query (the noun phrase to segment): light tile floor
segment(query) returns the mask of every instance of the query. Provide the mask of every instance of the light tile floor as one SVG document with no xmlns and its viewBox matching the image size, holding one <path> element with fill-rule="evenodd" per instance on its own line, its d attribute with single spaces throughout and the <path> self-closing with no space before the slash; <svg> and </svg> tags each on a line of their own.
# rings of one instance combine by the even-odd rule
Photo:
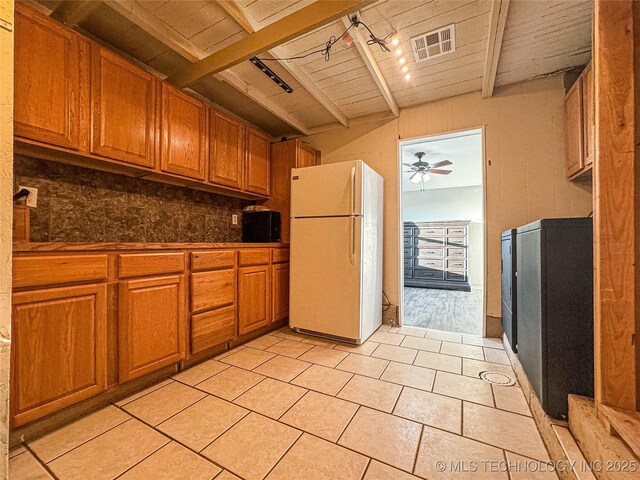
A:
<svg viewBox="0 0 640 480">
<path fill-rule="evenodd" d="M 537 474 L 507 473 L 507 466 L 523 468 L 550 460 L 519 386 L 496 386 L 479 379 L 479 372 L 490 370 L 514 376 L 500 341 L 408 326 L 401 328 L 382 326 L 363 346 L 352 346 L 296 334 L 285 328 L 263 336 L 83 418 L 44 437 L 12 449 L 10 463 L 11 480 L 134 479 L 208 480 L 341 479 L 388 480 L 473 478 L 478 479 L 557 478 L 554 473 Z"/>
</svg>

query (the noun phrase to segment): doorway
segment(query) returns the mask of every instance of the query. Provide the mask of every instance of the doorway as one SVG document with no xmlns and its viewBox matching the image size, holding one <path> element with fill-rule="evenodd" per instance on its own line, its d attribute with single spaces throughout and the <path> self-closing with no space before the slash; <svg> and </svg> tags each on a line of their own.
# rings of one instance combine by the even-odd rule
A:
<svg viewBox="0 0 640 480">
<path fill-rule="evenodd" d="M 402 254 L 401 281 L 401 325 L 422 327 L 437 330 L 480 336 L 484 335 L 485 271 L 485 208 L 483 128 L 479 128 L 403 141 L 399 145 L 399 163 L 401 179 L 400 199 L 401 219 L 400 231 Z"/>
</svg>

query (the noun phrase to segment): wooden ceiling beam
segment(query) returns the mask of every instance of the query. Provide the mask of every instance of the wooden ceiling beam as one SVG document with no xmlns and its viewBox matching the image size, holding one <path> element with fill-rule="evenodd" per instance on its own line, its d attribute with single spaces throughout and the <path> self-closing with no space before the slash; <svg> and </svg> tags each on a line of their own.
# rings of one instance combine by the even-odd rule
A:
<svg viewBox="0 0 640 480">
<path fill-rule="evenodd" d="M 269 50 L 322 26 L 374 1 L 375 0 L 319 0 L 306 7 L 302 8 L 283 18 L 249 35 L 243 39 L 208 56 L 192 65 L 183 71 L 172 76 L 168 80 L 178 86 L 186 87 L 195 83 L 206 76 L 224 71 L 256 55 Z"/>
<path fill-rule="evenodd" d="M 57 20 L 67 25 L 73 26 L 78 24 L 96 10 L 103 3 L 100 1 L 66 0 L 68 1 L 62 1 L 59 6 L 52 11 L 51 16 Z"/>
<path fill-rule="evenodd" d="M 194 64 L 200 60 L 207 57 L 207 53 L 177 32 L 147 10 L 137 2 L 128 0 L 107 0 L 106 4 L 125 17 L 169 48 Z M 310 130 L 299 120 L 286 112 L 278 105 L 254 89 L 250 89 L 248 85 L 231 72 L 224 72 L 215 76 L 224 81 L 266 109 L 285 123 L 305 134 Z"/>
<path fill-rule="evenodd" d="M 482 98 L 492 97 L 494 88 L 498 64 L 507 17 L 510 0 L 494 0 L 492 7 L 491 14 L 490 29 L 485 60 L 483 81 L 482 94 Z"/>
<path fill-rule="evenodd" d="M 316 84 L 302 69 L 292 61 L 282 61 L 278 63 L 286 70 L 332 115 L 344 126 L 349 126 L 349 120 L 346 116 L 339 108 Z M 260 29 L 260 26 L 236 0 L 219 0 L 220 6 L 242 26 L 248 33 L 252 33 Z M 269 53 L 276 58 L 286 58 L 292 55 L 282 47 L 276 47 L 269 50 Z"/>
<path fill-rule="evenodd" d="M 351 35 L 358 50 L 365 64 L 377 85 L 384 99 L 393 113 L 395 117 L 399 117 L 399 108 L 377 63 L 370 49 L 366 39 L 363 38 L 362 34 L 356 26 L 350 30 Z M 351 27 L 351 18 L 347 16 L 341 18 L 345 28 Z"/>
</svg>

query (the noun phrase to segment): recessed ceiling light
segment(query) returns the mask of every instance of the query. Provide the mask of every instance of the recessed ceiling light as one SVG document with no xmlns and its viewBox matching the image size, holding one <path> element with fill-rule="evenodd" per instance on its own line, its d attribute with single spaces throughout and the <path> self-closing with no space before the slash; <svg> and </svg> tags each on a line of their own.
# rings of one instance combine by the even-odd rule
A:
<svg viewBox="0 0 640 480">
<path fill-rule="evenodd" d="M 399 58 L 399 62 L 401 66 L 402 65 L 406 64 L 406 59 L 404 57 L 400 57 L 402 58 Z"/>
<path fill-rule="evenodd" d="M 391 40 L 391 43 L 393 47 L 397 47 L 400 43 L 399 37 L 396 35 L 394 35 Z"/>
<path fill-rule="evenodd" d="M 407 81 L 410 80 L 411 80 L 412 76 L 410 73 L 406 73 L 404 77 L 406 81 L 407 79 Z"/>
<path fill-rule="evenodd" d="M 399 48 L 395 50 L 395 54 L 398 56 L 401 56 L 403 54 L 403 50 L 400 48 Z"/>
<path fill-rule="evenodd" d="M 406 65 L 405 64 L 402 68 L 402 72 L 405 73 L 407 73 L 409 71 L 409 67 Z"/>
</svg>

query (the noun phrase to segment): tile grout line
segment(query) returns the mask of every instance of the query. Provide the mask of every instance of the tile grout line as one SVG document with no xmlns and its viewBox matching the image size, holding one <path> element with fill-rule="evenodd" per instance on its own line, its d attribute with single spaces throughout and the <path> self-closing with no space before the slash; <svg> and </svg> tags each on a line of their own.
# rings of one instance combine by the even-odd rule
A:
<svg viewBox="0 0 640 480">
<path fill-rule="evenodd" d="M 423 444 L 424 436 L 424 429 L 425 425 L 421 424 L 420 434 L 419 439 L 414 458 L 413 465 L 412 464 L 411 474 L 414 474 L 419 456 L 420 448 Z"/>
<path fill-rule="evenodd" d="M 54 480 L 59 480 L 59 478 L 47 464 L 41 460 L 39 456 L 31 449 L 29 445 L 25 443 L 24 446 L 26 451 L 21 453 L 30 453 L 34 458 Z M 60 456 L 59 456 L 55 458 L 60 458 Z"/>
<path fill-rule="evenodd" d="M 285 457 L 294 446 L 298 443 L 305 433 L 303 430 L 296 429 L 299 433 L 299 435 L 285 451 L 280 457 L 277 461 L 268 471 L 268 472 L 261 478 L 266 479 L 276 467 Z"/>
<path fill-rule="evenodd" d="M 185 444 L 181 441 L 159 430 L 152 425 L 142 419 L 136 417 L 132 417 L 139 421 L 156 432 L 172 441 L 173 441 L 192 452 L 196 454 L 205 460 L 211 463 L 224 470 L 228 470 L 221 465 L 201 454 L 200 451 L 197 451 Z M 211 442 L 204 447 L 201 451 L 205 449 L 212 443 L 247 416 L 250 412 L 249 410 L 247 413 L 232 425 L 219 435 Z"/>
<path fill-rule="evenodd" d="M 362 480 L 365 478 L 373 460 L 372 457 L 367 457 L 368 459 L 367 465 L 366 465 L 364 470 L 360 478 L 360 480 Z"/>
<path fill-rule="evenodd" d="M 120 478 L 126 473 L 159 451 L 166 446 L 170 444 L 172 440 L 171 439 L 170 437 L 166 437 L 168 441 L 147 455 L 142 458 L 141 460 L 130 466 L 121 473 L 116 476 L 113 480 L 118 480 L 116 479 Z"/>
</svg>

